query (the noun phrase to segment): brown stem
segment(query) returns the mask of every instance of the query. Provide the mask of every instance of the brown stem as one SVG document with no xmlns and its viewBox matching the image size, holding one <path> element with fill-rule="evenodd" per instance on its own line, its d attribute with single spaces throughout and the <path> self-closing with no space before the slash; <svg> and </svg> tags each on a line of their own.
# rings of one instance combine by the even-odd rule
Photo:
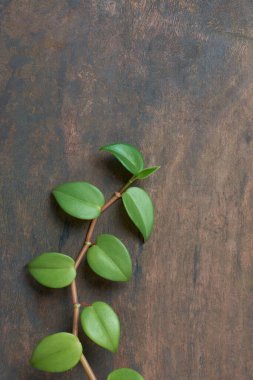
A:
<svg viewBox="0 0 253 380">
<path fill-rule="evenodd" d="M 76 270 L 79 266 L 89 247 L 91 238 L 96 224 L 97 222 L 97 218 L 91 221 L 85 238 L 85 242 L 76 260 L 75 265 Z"/>
<path fill-rule="evenodd" d="M 74 280 L 71 285 L 71 294 L 73 306 L 73 326 L 72 330 L 74 335 L 78 337 L 78 331 L 80 308 L 80 304 L 78 298 L 76 280 Z M 94 230 L 96 224 L 98 219 L 97 218 L 92 220 L 91 221 L 87 231 L 84 244 L 75 262 L 76 271 L 82 261 L 88 249 L 91 244 L 91 240 Z M 105 203 L 101 210 L 101 212 L 105 211 L 108 208 L 120 198 L 122 194 L 131 184 L 135 180 L 134 175 L 128 182 Z M 89 380 L 97 380 L 87 360 L 83 354 L 82 355 L 80 361 L 87 375 Z"/>
<path fill-rule="evenodd" d="M 87 375 L 89 380 L 97 380 L 87 360 L 83 354 L 82 355 L 80 361 L 85 371 L 86 375 Z"/>
<path fill-rule="evenodd" d="M 114 203 L 121 197 L 121 195 L 118 191 L 114 196 L 113 194 L 113 197 L 105 203 L 101 210 L 102 212 L 106 210 L 108 208 Z"/>
<path fill-rule="evenodd" d="M 121 194 L 126 190 L 127 190 L 127 189 L 137 178 L 134 176 L 132 176 L 128 182 L 123 186 L 122 187 L 119 191 L 120 195 Z"/>
<path fill-rule="evenodd" d="M 78 304 L 77 289 L 76 282 L 74 279 L 72 283 L 71 282 L 71 287 L 72 299 L 73 305 Z"/>
<path fill-rule="evenodd" d="M 78 336 L 78 329 L 79 313 L 80 305 L 78 302 L 77 290 L 76 281 L 74 280 L 71 285 L 71 289 L 73 306 L 73 328 L 72 330 L 74 335 Z"/>
</svg>

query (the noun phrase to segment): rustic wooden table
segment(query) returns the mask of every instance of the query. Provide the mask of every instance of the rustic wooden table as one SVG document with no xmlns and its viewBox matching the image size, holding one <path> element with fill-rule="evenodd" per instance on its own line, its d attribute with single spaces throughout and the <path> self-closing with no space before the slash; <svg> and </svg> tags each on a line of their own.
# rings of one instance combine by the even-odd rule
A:
<svg viewBox="0 0 253 380">
<path fill-rule="evenodd" d="M 88 302 L 100 299 L 111 303 L 121 316 L 122 334 L 119 352 L 115 356 L 83 338 L 85 352 L 99 380 L 105 380 L 108 373 L 116 367 L 129 366 L 140 371 L 146 380 L 251 380 L 253 375 L 253 156 L 253 133 L 252 120 L 253 98 L 253 4 L 251 0 L 172 0 L 140 1 L 86 0 L 37 1 L 33 0 L 2 0 L 0 5 L 1 19 L 1 130 L 1 224 L 3 235 L 1 247 L 2 296 L 1 307 L 2 335 L 1 334 L 1 380 L 85 379 L 81 366 L 66 374 L 52 375 L 34 371 L 28 363 L 32 350 L 39 339 L 51 333 L 71 328 L 72 314 L 69 289 L 53 291 L 36 285 L 26 273 L 25 264 L 41 252 L 56 250 L 76 257 L 88 224 L 67 217 L 56 205 L 50 194 L 52 188 L 63 181 L 87 180 L 99 187 L 109 197 L 129 176 L 111 156 L 97 152 L 101 145 L 117 141 L 130 142 L 141 149 L 149 165 L 163 165 L 159 172 L 142 184 L 152 196 L 156 209 L 156 221 L 152 237 L 144 246 L 137 231 L 125 217 L 122 206 L 118 203 L 102 217 L 96 231 L 114 233 L 126 243 L 132 253 L 134 265 L 134 279 L 125 285 L 111 284 L 99 279 L 84 265 L 78 280 L 82 298 Z"/>
</svg>

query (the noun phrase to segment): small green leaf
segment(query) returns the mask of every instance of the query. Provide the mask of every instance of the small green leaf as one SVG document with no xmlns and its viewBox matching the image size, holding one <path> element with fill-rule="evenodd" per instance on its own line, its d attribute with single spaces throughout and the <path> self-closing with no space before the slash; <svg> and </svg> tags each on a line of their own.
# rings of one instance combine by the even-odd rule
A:
<svg viewBox="0 0 253 380">
<path fill-rule="evenodd" d="M 144 162 L 143 157 L 139 150 L 138 150 L 133 146 L 129 144 L 117 143 L 116 144 L 112 144 L 101 147 L 100 150 L 107 151 L 113 154 L 121 163 L 127 170 L 133 174 L 137 174 L 142 170 L 144 166 Z"/>
<path fill-rule="evenodd" d="M 31 261 L 28 265 L 28 269 L 31 275 L 41 284 L 48 287 L 53 288 L 62 288 L 70 285 L 76 276 L 75 264 L 74 260 L 70 257 L 66 255 L 58 253 L 44 253 Z"/>
<path fill-rule="evenodd" d="M 119 319 L 117 315 L 111 307 L 107 304 L 103 302 L 94 302 L 91 306 L 84 308 L 81 314 L 81 323 L 84 331 L 87 336 L 93 341 L 100 346 L 114 353 L 116 352 L 118 347 L 120 335 L 120 324 Z"/>
<path fill-rule="evenodd" d="M 56 200 L 62 209 L 67 213 L 77 218 L 82 219 L 91 219 L 96 218 L 100 215 L 102 206 L 104 205 L 105 201 L 104 197 L 100 190 L 94 186 L 86 182 L 71 182 L 60 185 L 53 190 L 53 194 Z"/>
<path fill-rule="evenodd" d="M 130 218 L 141 232 L 143 236 L 145 241 L 147 240 L 151 233 L 154 221 L 154 210 L 151 198 L 149 196 L 143 189 L 136 187 L 131 187 L 123 193 L 122 197 L 125 208 Z"/>
<path fill-rule="evenodd" d="M 89 248 L 87 255 L 87 260 L 89 265 L 93 270 L 96 273 L 102 277 L 114 281 L 127 281 L 131 278 L 132 270 L 132 265 L 130 256 L 128 251 L 124 244 L 117 238 L 114 235 L 104 234 L 97 237 L 96 244 Z"/>
<path fill-rule="evenodd" d="M 79 361 L 81 357 L 82 353 L 82 346 L 80 342 L 77 337 L 68 333 L 63 332 L 50 335 L 41 340 L 35 349 L 32 355 L 31 361 L 31 365 L 35 368 L 43 371 L 50 372 L 63 372 L 68 370 L 74 367 Z"/>
<path fill-rule="evenodd" d="M 135 174 L 135 179 L 143 179 L 148 177 L 152 174 L 156 172 L 160 167 L 161 166 L 156 166 L 154 167 L 146 168 L 141 171 L 136 175 Z"/>
<path fill-rule="evenodd" d="M 107 379 L 108 380 L 144 380 L 144 378 L 137 372 L 136 371 L 129 368 L 120 368 L 122 369 L 118 369 L 110 373 Z"/>
</svg>

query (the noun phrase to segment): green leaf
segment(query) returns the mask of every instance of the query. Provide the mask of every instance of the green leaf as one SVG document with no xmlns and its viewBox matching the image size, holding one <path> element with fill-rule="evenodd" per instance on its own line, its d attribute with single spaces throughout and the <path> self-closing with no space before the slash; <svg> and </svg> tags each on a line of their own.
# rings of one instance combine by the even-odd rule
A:
<svg viewBox="0 0 253 380">
<path fill-rule="evenodd" d="M 31 361 L 31 365 L 35 368 L 43 371 L 52 372 L 63 372 L 68 370 L 74 367 L 79 361 L 81 357 L 82 353 L 82 346 L 80 342 L 77 337 L 68 333 L 63 332 L 50 335 L 41 340 L 35 349 L 32 355 Z"/>
<path fill-rule="evenodd" d="M 84 308 L 81 314 L 81 323 L 84 331 L 87 336 L 93 341 L 100 346 L 114 353 L 116 352 L 118 347 L 120 335 L 120 324 L 119 319 L 117 315 L 111 307 L 107 304 L 103 302 L 94 302 L 91 306 Z"/>
<path fill-rule="evenodd" d="M 87 260 L 89 265 L 95 273 L 106 279 L 114 281 L 127 281 L 131 278 L 132 270 L 132 265 L 130 256 L 128 251 L 124 244 L 117 238 L 114 235 L 104 234 L 97 237 L 96 244 L 90 247 L 87 254 Z"/>
<path fill-rule="evenodd" d="M 144 167 L 144 162 L 143 157 L 139 150 L 138 150 L 133 146 L 129 144 L 117 143 L 116 144 L 112 144 L 101 147 L 100 150 L 107 151 L 113 154 L 121 163 L 127 170 L 133 174 L 138 174 Z"/>
<path fill-rule="evenodd" d="M 118 369 L 110 373 L 107 379 L 108 380 L 144 380 L 144 378 L 137 372 L 136 371 L 129 368 L 120 368 L 122 369 Z"/>
<path fill-rule="evenodd" d="M 156 166 L 154 167 L 146 168 L 141 171 L 136 175 L 135 174 L 135 179 L 143 179 L 148 177 L 152 174 L 156 172 L 160 167 L 161 166 Z"/>
<path fill-rule="evenodd" d="M 154 210 L 152 201 L 148 194 L 142 189 L 137 187 L 131 187 L 123 193 L 122 197 L 125 208 L 130 218 L 141 232 L 143 236 L 145 241 L 147 240 L 151 233 L 154 221 Z"/>
<path fill-rule="evenodd" d="M 74 260 L 70 257 L 66 255 L 58 253 L 44 253 L 31 261 L 28 265 L 28 269 L 31 275 L 41 284 L 48 287 L 53 288 L 62 288 L 70 285 L 76 276 L 75 264 Z"/>
<path fill-rule="evenodd" d="M 100 215 L 102 206 L 104 205 L 105 201 L 104 197 L 100 190 L 94 186 L 86 182 L 71 182 L 60 185 L 53 190 L 53 194 L 56 200 L 62 209 L 67 213 L 77 218 L 82 219 L 91 219 L 96 218 Z"/>
</svg>

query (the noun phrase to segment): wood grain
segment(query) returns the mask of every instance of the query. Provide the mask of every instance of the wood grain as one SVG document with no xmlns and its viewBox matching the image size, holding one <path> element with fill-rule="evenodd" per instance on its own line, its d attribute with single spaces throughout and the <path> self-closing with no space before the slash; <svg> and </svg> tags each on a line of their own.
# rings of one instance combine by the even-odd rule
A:
<svg viewBox="0 0 253 380">
<path fill-rule="evenodd" d="M 160 172 L 141 184 L 152 194 L 156 209 L 156 224 L 151 238 L 144 246 L 137 231 L 126 218 L 122 206 L 118 204 L 103 215 L 95 231 L 115 234 L 125 242 L 132 254 L 134 265 L 134 279 L 128 284 L 111 284 L 96 277 L 85 264 L 81 269 L 78 280 L 82 299 L 88 302 L 103 300 L 109 302 L 119 313 L 122 323 L 122 334 L 119 352 L 114 356 L 83 338 L 84 350 L 99 380 L 105 380 L 108 373 L 115 368 L 128 366 L 140 371 L 146 380 L 251 380 L 253 371 L 253 129 L 252 125 L 253 93 L 253 4 L 251 0 L 214 0 L 140 1 L 87 0 L 38 1 L 32 0 L 3 0 L 0 5 L 1 29 L 0 59 L 1 79 L 1 153 L 1 285 L 1 380 L 85 379 L 80 365 L 67 374 L 52 375 L 37 372 L 28 365 L 31 352 L 39 339 L 50 333 L 70 329 L 72 315 L 69 290 L 47 290 L 34 283 L 26 273 L 25 264 L 41 252 L 56 250 L 75 256 L 81 246 L 87 224 L 72 219 L 63 214 L 50 196 L 51 189 L 60 183 L 73 180 L 87 180 L 102 189 L 107 198 L 127 180 L 128 175 L 114 159 L 98 151 L 99 146 L 116 141 L 125 141 L 140 147 L 148 165 L 162 165 Z"/>
</svg>

